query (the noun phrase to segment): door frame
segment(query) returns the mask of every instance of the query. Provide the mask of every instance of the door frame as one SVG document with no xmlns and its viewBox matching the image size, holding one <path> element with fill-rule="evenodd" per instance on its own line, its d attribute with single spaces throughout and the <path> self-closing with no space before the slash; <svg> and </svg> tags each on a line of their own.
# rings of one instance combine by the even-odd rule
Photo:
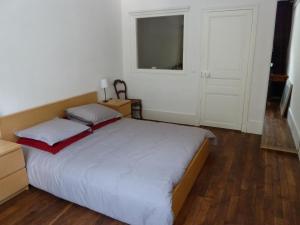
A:
<svg viewBox="0 0 300 225">
<path fill-rule="evenodd" d="M 213 12 L 231 11 L 242 10 L 251 10 L 253 15 L 252 20 L 250 43 L 250 47 L 247 66 L 247 73 L 245 79 L 243 98 L 244 98 L 242 117 L 241 132 L 247 132 L 248 122 L 248 117 L 250 105 L 251 94 L 251 90 L 253 75 L 254 58 L 255 54 L 256 46 L 256 38 L 257 28 L 258 16 L 258 12 L 259 4 L 253 4 L 251 5 L 246 5 L 222 6 L 222 5 L 205 8 L 202 8 L 201 12 L 202 16 L 201 21 L 202 19 L 201 26 L 202 31 L 204 27 L 206 13 Z M 200 49 L 201 61 L 200 80 L 201 80 L 199 89 L 203 91 L 204 79 L 202 77 L 203 67 L 204 69 L 203 61 L 201 60 L 203 56 L 202 51 L 203 53 L 203 47 L 205 44 L 204 42 L 206 38 L 204 32 L 201 35 L 201 45 Z M 197 118 L 198 116 L 201 126 L 202 124 L 202 109 L 203 94 L 201 93 L 200 101 L 198 101 L 198 112 Z"/>
</svg>

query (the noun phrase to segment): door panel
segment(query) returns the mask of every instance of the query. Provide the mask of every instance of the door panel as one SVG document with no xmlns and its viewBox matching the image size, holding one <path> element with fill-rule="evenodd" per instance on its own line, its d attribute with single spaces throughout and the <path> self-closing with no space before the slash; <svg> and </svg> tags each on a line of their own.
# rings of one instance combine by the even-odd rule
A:
<svg viewBox="0 0 300 225">
<path fill-rule="evenodd" d="M 229 128 L 234 124 L 236 120 L 239 116 L 238 112 L 239 110 L 238 106 L 239 104 L 239 97 L 235 95 L 227 95 L 223 93 L 222 94 L 214 93 L 208 93 L 206 96 L 205 101 L 206 107 L 205 120 L 210 123 L 210 126 L 214 126 L 219 127 L 219 126 Z M 222 111 L 220 111 L 220 107 L 222 107 Z"/>
<path fill-rule="evenodd" d="M 203 125 L 241 130 L 245 93 L 245 84 L 247 76 L 251 42 L 253 14 L 253 10 L 229 10 L 225 11 L 209 11 L 205 13 L 203 52 L 203 89 L 203 95 L 201 115 L 201 120 Z"/>
</svg>

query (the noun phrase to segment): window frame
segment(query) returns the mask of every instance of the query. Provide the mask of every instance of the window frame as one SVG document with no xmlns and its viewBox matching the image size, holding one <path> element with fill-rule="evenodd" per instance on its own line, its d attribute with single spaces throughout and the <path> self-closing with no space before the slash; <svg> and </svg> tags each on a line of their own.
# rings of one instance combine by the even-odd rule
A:
<svg viewBox="0 0 300 225">
<path fill-rule="evenodd" d="M 131 43 L 130 47 L 131 51 L 130 55 L 131 61 L 131 72 L 136 73 L 167 74 L 176 74 L 178 75 L 185 74 L 187 70 L 187 42 L 188 38 L 187 31 L 189 6 L 184 8 L 168 9 L 160 10 L 142 11 L 130 12 L 131 20 L 131 28 L 130 32 L 131 36 Z M 183 66 L 182 70 L 159 69 L 138 69 L 138 58 L 137 35 L 137 19 L 142 18 L 162 17 L 165 16 L 181 16 L 181 14 L 184 18 L 183 41 Z"/>
</svg>

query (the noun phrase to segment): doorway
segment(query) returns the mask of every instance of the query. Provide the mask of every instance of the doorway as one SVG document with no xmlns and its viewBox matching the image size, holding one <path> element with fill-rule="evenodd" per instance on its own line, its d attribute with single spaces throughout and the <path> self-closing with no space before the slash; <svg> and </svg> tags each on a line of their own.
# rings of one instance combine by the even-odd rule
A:
<svg viewBox="0 0 300 225">
<path fill-rule="evenodd" d="M 251 50 L 254 49 L 253 42 L 255 35 L 254 19 L 256 15 L 254 8 L 245 8 L 243 9 L 219 9 L 206 11 L 204 15 L 204 27 L 202 47 L 202 67 L 203 71 L 201 72 L 202 84 L 201 119 L 202 125 L 216 127 L 238 130 L 242 129 L 244 114 L 244 109 L 247 96 L 246 91 L 250 74 L 248 70 L 248 66 L 252 60 L 253 56 Z"/>
<path fill-rule="evenodd" d="M 293 5 L 293 1 L 279 1 L 277 4 L 277 9 L 275 29 L 273 47 L 272 58 L 268 90 L 268 94 L 266 106 L 266 110 L 263 133 L 261 143 L 261 148 L 264 149 L 295 153 L 297 152 L 293 140 L 291 132 L 288 125 L 287 119 L 286 119 L 289 100 L 284 98 L 287 92 L 287 84 L 289 83 L 288 70 L 288 61 L 289 45 L 292 25 Z M 283 99 L 285 100 L 285 104 L 281 104 L 284 102 Z"/>
</svg>

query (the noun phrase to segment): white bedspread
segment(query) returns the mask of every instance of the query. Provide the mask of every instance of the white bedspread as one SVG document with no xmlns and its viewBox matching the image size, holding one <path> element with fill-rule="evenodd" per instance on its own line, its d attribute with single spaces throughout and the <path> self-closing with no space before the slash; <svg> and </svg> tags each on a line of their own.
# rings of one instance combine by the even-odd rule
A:
<svg viewBox="0 0 300 225">
<path fill-rule="evenodd" d="M 158 123 L 128 119 L 121 120 L 100 129 L 93 134 L 67 148 L 55 155 L 24 146 L 29 180 L 30 184 L 38 188 L 53 194 L 59 197 L 86 207 L 121 221 L 135 225 L 169 225 L 173 223 L 172 204 L 172 190 L 183 174 L 188 164 L 205 137 L 215 138 L 211 132 L 198 128 L 162 123 Z"/>
</svg>

